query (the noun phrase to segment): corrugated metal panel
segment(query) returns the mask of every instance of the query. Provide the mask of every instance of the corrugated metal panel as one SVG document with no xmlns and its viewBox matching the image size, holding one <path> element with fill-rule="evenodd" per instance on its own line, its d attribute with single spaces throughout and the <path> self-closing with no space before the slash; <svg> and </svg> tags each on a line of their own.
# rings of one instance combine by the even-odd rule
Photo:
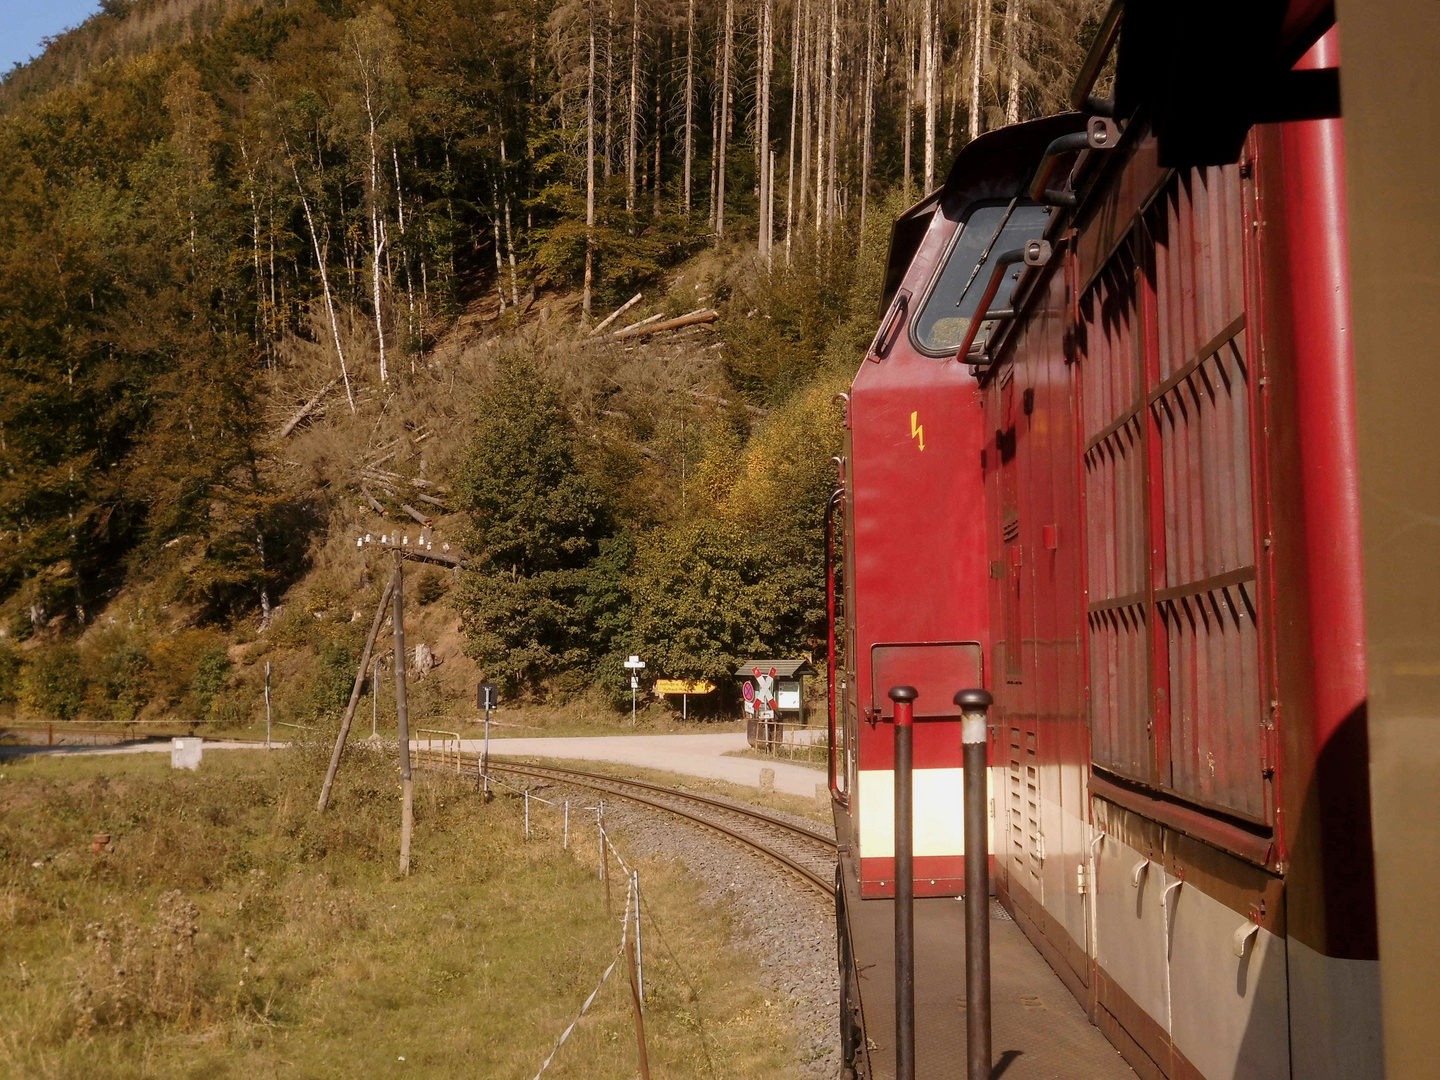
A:
<svg viewBox="0 0 1440 1080">
<path fill-rule="evenodd" d="M 1258 820 L 1264 820 L 1264 791 L 1261 770 L 1261 710 L 1254 582 L 1250 580 L 1159 603 L 1169 642 L 1172 784 L 1177 793 Z"/>
<path fill-rule="evenodd" d="M 1245 327 L 1245 195 L 1238 167 L 1228 166 L 1179 174 L 1149 212 L 1144 229 L 1112 262 L 1081 302 L 1092 740 L 1096 765 L 1229 812 L 1264 821 L 1264 786 L 1260 770 L 1263 718 L 1259 635 L 1256 630 L 1255 533 L 1251 459 L 1251 384 Z M 1138 263 L 1150 273 L 1144 308 L 1136 302 L 1139 286 L 1121 268 Z"/>
<path fill-rule="evenodd" d="M 1145 607 L 1141 597 L 1146 585 L 1145 467 L 1140 362 L 1137 339 L 1135 281 L 1126 269 L 1132 260 L 1123 256 L 1099 278 L 1082 303 L 1084 362 L 1084 409 L 1089 649 L 1093 754 L 1098 764 L 1136 780 L 1151 780 L 1154 772 L 1149 730 L 1146 725 L 1148 685 Z"/>
<path fill-rule="evenodd" d="M 1136 603 L 1089 613 L 1092 747 L 1095 764 L 1142 782 L 1155 779 L 1149 729 L 1146 605 Z"/>
<path fill-rule="evenodd" d="M 1244 308 L 1244 204 L 1239 169 L 1235 166 L 1201 168 L 1175 178 L 1161 202 L 1152 210 L 1148 221 L 1155 240 L 1154 262 L 1159 348 L 1159 377 L 1166 380 L 1227 326 Z"/>
</svg>

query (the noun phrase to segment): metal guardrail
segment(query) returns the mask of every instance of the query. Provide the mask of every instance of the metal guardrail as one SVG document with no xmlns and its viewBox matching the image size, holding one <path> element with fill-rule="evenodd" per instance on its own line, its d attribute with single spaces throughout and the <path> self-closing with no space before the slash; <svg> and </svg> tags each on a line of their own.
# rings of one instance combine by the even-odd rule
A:
<svg viewBox="0 0 1440 1080">
<path fill-rule="evenodd" d="M 828 732 L 825 728 L 786 721 L 749 721 L 753 726 L 753 734 L 747 731 L 752 748 L 770 753 L 775 756 L 824 762 L 829 748 Z"/>
<path fill-rule="evenodd" d="M 430 764 L 438 762 L 442 768 L 448 768 L 452 756 L 456 775 L 461 774 L 461 736 L 458 732 L 435 729 L 418 728 L 414 730 L 412 741 L 415 745 L 418 754 Z"/>
</svg>

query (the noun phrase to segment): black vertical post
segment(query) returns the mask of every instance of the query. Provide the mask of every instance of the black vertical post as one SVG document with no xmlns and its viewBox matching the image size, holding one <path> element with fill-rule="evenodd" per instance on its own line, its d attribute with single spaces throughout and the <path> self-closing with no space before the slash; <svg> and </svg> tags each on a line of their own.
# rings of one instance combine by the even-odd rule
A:
<svg viewBox="0 0 1440 1080">
<path fill-rule="evenodd" d="M 967 1080 L 990 1080 L 992 1064 L 992 1041 L 988 859 L 987 716 L 993 697 L 983 689 L 967 689 L 955 694 L 954 703 L 961 708 L 964 777 L 965 913 L 966 955 Z"/>
<path fill-rule="evenodd" d="M 913 704 L 919 694 L 912 686 L 895 686 L 887 694 L 894 703 L 894 764 L 895 826 L 894 849 L 895 884 L 894 916 L 895 926 L 896 1074 L 896 1080 L 915 1080 L 914 996 L 913 791 Z"/>
</svg>

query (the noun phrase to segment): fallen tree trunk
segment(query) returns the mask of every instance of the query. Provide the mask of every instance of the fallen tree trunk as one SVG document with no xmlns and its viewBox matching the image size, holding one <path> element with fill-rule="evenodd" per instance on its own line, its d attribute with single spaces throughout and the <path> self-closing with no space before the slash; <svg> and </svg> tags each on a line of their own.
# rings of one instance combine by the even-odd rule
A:
<svg viewBox="0 0 1440 1080">
<path fill-rule="evenodd" d="M 665 321 L 646 325 L 638 324 L 621 331 L 601 337 L 585 339 L 581 344 L 586 345 L 647 337 L 655 334 L 701 324 L 713 323 L 719 319 L 719 313 L 713 309 L 699 309 L 693 312 Z"/>
<path fill-rule="evenodd" d="M 368 489 L 362 486 L 361 491 L 362 495 L 369 506 L 374 512 L 382 516 L 386 514 L 385 508 L 373 496 Z"/>
<path fill-rule="evenodd" d="M 590 332 L 589 336 L 594 337 L 599 335 L 621 315 L 643 299 L 643 293 L 638 293 L 613 312 Z"/>
<path fill-rule="evenodd" d="M 340 379 L 332 379 L 329 383 L 305 403 L 282 427 L 277 434 L 276 441 L 281 441 L 288 437 L 299 424 L 313 412 L 323 399 L 338 383 Z"/>
</svg>

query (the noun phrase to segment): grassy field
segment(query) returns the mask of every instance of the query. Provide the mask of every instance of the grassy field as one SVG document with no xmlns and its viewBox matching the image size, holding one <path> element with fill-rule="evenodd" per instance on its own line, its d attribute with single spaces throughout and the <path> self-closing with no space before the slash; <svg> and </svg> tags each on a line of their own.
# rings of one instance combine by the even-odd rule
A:
<svg viewBox="0 0 1440 1080">
<path fill-rule="evenodd" d="M 502 796 L 483 808 L 470 783 L 427 774 L 418 779 L 414 871 L 407 880 L 396 876 L 398 784 L 393 763 L 361 750 L 347 759 L 329 815 L 319 820 L 312 809 L 320 758 L 304 748 L 282 753 L 211 752 L 198 773 L 172 773 L 164 755 L 0 761 L 0 1075 L 29 1078 L 330 1077 L 455 1077 L 529 1079 L 617 952 L 620 928 L 597 881 L 595 832 L 574 815 L 570 851 L 562 850 L 560 815 L 532 805 L 532 839 L 523 839 L 521 800 Z M 726 949 L 726 915 L 698 906 L 696 886 L 667 863 L 644 864 L 647 1027 L 652 1074 L 658 1077 L 781 1077 L 794 1074 L 783 1002 L 765 997 L 752 962 Z M 625 1079 L 637 1074 L 628 982 L 621 964 L 546 1076 Z M 92 852 L 92 833 L 110 832 L 114 851 Z"/>
</svg>

